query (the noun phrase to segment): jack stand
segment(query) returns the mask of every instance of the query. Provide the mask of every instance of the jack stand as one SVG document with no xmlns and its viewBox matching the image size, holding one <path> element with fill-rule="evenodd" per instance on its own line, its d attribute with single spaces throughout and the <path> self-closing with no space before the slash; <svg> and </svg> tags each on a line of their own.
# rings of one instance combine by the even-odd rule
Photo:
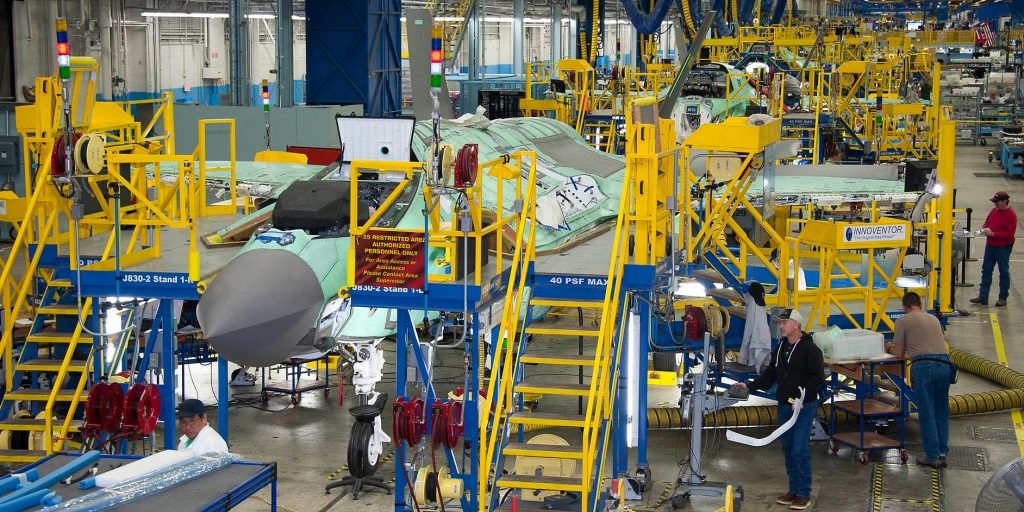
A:
<svg viewBox="0 0 1024 512">
<path fill-rule="evenodd" d="M 346 495 L 350 489 L 353 493 L 353 500 L 358 500 L 360 492 L 366 487 L 385 490 L 389 496 L 392 492 L 392 487 L 381 478 L 373 475 L 379 465 L 383 444 L 390 441 L 390 437 L 382 433 L 380 415 L 388 398 L 387 394 L 378 394 L 374 403 L 354 407 L 349 411 L 357 420 L 352 428 L 349 443 L 347 460 L 350 474 L 339 481 L 328 484 L 325 488 L 325 494 L 329 494 L 331 489 L 338 487 L 347 487 L 341 496 Z"/>
<path fill-rule="evenodd" d="M 702 373 L 693 373 L 684 377 L 680 387 L 684 389 L 684 396 L 680 401 L 685 404 L 685 387 L 692 387 L 688 410 L 684 409 L 682 413 L 684 418 L 689 415 L 691 419 L 691 430 L 689 458 L 690 476 L 685 480 L 679 479 L 670 501 L 672 508 L 677 510 L 685 506 L 691 496 L 702 496 L 720 498 L 726 497 L 728 484 L 707 481 L 702 473 L 701 463 L 702 449 L 701 440 L 703 415 L 735 404 L 738 400 L 713 391 L 714 398 L 710 403 L 707 399 L 707 376 L 712 354 L 711 350 L 710 333 L 705 333 L 703 352 L 704 362 Z M 742 501 L 742 487 L 736 486 L 733 493 L 735 501 Z"/>
</svg>

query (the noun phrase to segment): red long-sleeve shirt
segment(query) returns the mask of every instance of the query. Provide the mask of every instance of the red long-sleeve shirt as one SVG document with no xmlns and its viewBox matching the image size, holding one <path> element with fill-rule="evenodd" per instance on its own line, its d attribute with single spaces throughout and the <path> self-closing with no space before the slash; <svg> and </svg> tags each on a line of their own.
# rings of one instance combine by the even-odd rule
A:
<svg viewBox="0 0 1024 512">
<path fill-rule="evenodd" d="M 993 208 L 989 213 L 982 227 L 992 230 L 992 235 L 986 238 L 986 245 L 994 247 L 1005 247 L 1014 245 L 1015 236 L 1018 220 L 1015 212 L 1011 206 L 1005 209 Z"/>
</svg>

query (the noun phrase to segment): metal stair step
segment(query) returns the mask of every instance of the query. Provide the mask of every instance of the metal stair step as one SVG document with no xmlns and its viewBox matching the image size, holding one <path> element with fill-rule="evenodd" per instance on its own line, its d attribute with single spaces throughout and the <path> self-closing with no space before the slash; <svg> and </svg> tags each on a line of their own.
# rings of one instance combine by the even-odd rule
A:
<svg viewBox="0 0 1024 512">
<path fill-rule="evenodd" d="M 70 279 L 53 279 L 48 282 L 48 286 L 56 288 L 72 288 L 73 284 Z"/>
<path fill-rule="evenodd" d="M 45 401 L 49 399 L 52 390 L 48 389 L 19 389 L 7 393 L 4 397 L 5 400 Z M 56 395 L 56 401 L 74 401 L 75 390 L 59 390 Z"/>
<path fill-rule="evenodd" d="M 45 450 L 0 450 L 0 462 L 23 463 L 34 462 L 46 456 L 47 454 Z"/>
<path fill-rule="evenodd" d="M 504 455 L 511 456 L 547 457 L 552 458 L 575 459 L 582 460 L 583 456 L 581 447 L 571 446 L 542 444 L 536 443 L 509 443 L 504 450 Z"/>
<path fill-rule="evenodd" d="M 502 488 L 512 488 L 538 490 L 561 491 L 582 491 L 582 477 L 564 477 L 521 475 L 504 475 L 497 481 L 497 485 Z"/>
<path fill-rule="evenodd" d="M 515 392 L 532 393 L 547 395 L 586 396 L 590 393 L 590 384 L 560 383 L 548 383 L 538 382 L 528 378 L 515 385 Z"/>
<path fill-rule="evenodd" d="M 582 428 L 585 424 L 585 417 L 577 414 L 551 413 L 545 413 L 525 412 L 515 412 L 508 417 L 511 424 L 528 424 L 567 427 L 578 427 Z"/>
<path fill-rule="evenodd" d="M 532 354 L 528 352 L 520 358 L 520 362 L 524 364 L 564 365 L 565 366 L 582 366 L 593 367 L 594 363 L 594 355 L 558 354 Z"/>
<path fill-rule="evenodd" d="M 77 340 L 72 333 L 62 332 L 45 331 L 28 335 L 25 341 L 39 343 L 62 343 L 69 344 L 73 343 Z"/>
<path fill-rule="evenodd" d="M 59 371 L 63 361 L 59 359 L 33 359 L 21 362 L 16 365 L 16 370 L 25 371 Z M 77 372 L 82 372 L 87 370 L 87 360 L 73 360 L 69 362 L 68 371 Z"/>
<path fill-rule="evenodd" d="M 735 290 L 731 288 L 707 288 L 706 293 L 710 296 L 721 298 L 729 301 L 742 303 L 743 300 L 741 295 Z"/>
<path fill-rule="evenodd" d="M 545 335 L 572 336 L 577 336 L 598 337 L 600 333 L 599 329 L 583 329 L 576 327 L 547 327 L 529 326 L 526 330 L 526 334 Z"/>
<path fill-rule="evenodd" d="M 37 314 L 48 315 L 67 315 L 78 316 L 80 313 L 76 305 L 54 305 L 50 305 L 37 308 Z"/>
<path fill-rule="evenodd" d="M 530 298 L 530 304 L 534 306 L 540 306 L 559 307 L 575 309 L 575 308 L 594 309 L 603 309 L 604 305 L 603 301 L 579 300 L 549 299 L 551 298 Z"/>
<path fill-rule="evenodd" d="M 731 315 L 740 318 L 746 319 L 746 308 L 739 306 L 730 306 L 726 308 Z"/>
<path fill-rule="evenodd" d="M 45 421 L 42 419 L 22 418 L 10 419 L 0 421 L 0 431 L 35 431 L 40 432 L 45 430 Z M 71 420 L 69 427 L 70 431 L 79 431 L 84 425 L 84 421 L 80 420 Z M 57 419 L 52 422 L 53 426 L 59 428 L 63 423 L 64 419 Z"/>
<path fill-rule="evenodd" d="M 712 282 L 716 282 L 721 284 L 725 284 L 727 282 L 723 276 L 717 271 L 713 269 L 707 268 L 709 269 L 698 269 L 693 271 L 692 273 L 694 277 L 705 279 Z"/>
</svg>

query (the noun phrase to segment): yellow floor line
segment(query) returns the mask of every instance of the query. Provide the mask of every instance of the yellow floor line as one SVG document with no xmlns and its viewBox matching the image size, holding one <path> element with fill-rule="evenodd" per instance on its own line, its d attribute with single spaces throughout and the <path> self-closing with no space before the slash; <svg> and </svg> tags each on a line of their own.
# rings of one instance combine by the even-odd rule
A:
<svg viewBox="0 0 1024 512">
<path fill-rule="evenodd" d="M 989 313 L 991 326 L 995 342 L 996 353 L 998 362 L 1004 366 L 1008 366 L 1006 354 L 1001 332 L 999 321 L 996 313 Z M 1019 409 L 1013 409 L 1010 412 L 1020 453 L 1024 456 L 1024 420 Z"/>
</svg>

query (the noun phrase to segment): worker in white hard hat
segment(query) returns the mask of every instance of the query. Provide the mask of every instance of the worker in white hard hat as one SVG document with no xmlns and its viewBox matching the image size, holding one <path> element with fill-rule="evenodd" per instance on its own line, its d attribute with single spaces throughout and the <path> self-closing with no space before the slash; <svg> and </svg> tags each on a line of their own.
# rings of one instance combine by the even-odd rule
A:
<svg viewBox="0 0 1024 512">
<path fill-rule="evenodd" d="M 799 414 L 795 424 L 781 436 L 786 468 L 789 479 L 789 490 L 776 498 L 776 503 L 786 505 L 795 510 L 803 510 L 809 507 L 812 480 L 809 441 L 812 426 L 817 414 L 819 393 L 824 384 L 824 365 L 822 352 L 815 344 L 811 335 L 803 331 L 804 319 L 798 310 L 788 309 L 777 316 L 781 338 L 767 369 L 748 385 L 740 384 L 753 390 L 768 389 L 775 384 L 779 419 L 780 423 L 786 423 L 794 413 Z M 804 399 L 801 406 L 794 407 L 793 401 L 800 401 L 802 391 Z"/>
</svg>

